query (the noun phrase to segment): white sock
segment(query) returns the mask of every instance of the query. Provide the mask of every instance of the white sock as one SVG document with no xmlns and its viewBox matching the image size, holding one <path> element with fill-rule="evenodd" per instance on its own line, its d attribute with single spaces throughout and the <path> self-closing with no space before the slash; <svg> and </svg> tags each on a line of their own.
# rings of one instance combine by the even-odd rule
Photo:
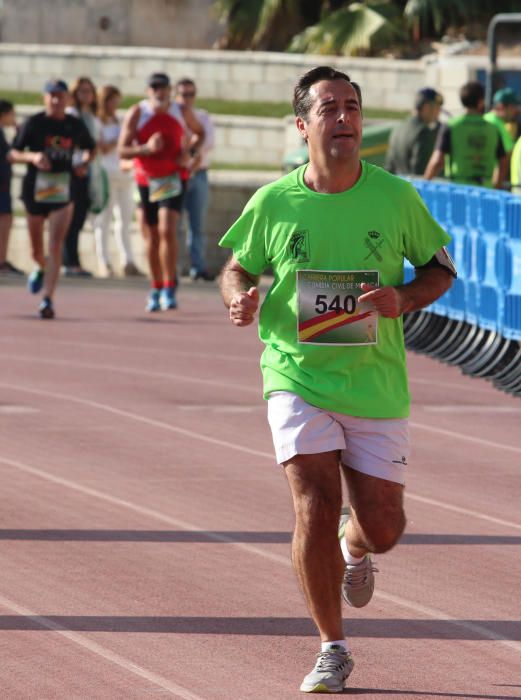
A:
<svg viewBox="0 0 521 700">
<path fill-rule="evenodd" d="M 346 640 L 345 639 L 341 640 L 321 642 L 321 652 L 327 651 L 333 647 L 342 647 L 343 651 L 349 652 L 349 647 Z"/>
<path fill-rule="evenodd" d="M 359 564 L 363 561 L 364 557 L 355 557 L 350 553 L 348 549 L 347 544 L 345 537 L 342 537 L 340 543 L 341 548 L 346 564 L 351 565 L 355 565 Z"/>
</svg>

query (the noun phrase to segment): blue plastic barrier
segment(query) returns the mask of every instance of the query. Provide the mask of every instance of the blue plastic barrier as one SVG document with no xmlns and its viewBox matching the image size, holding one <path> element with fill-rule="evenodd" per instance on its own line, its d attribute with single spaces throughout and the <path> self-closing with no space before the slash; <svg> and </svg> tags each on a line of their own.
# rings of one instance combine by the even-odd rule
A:
<svg viewBox="0 0 521 700">
<path fill-rule="evenodd" d="M 484 188 L 446 183 L 411 180 L 433 215 L 451 236 L 452 240 L 448 248 L 457 265 L 458 275 L 449 292 L 430 306 L 428 310 L 457 321 L 465 321 L 487 330 L 501 332 L 508 338 L 516 339 L 521 338 L 521 199 L 508 193 Z M 412 279 L 413 269 L 406 265 L 406 281 Z"/>
</svg>

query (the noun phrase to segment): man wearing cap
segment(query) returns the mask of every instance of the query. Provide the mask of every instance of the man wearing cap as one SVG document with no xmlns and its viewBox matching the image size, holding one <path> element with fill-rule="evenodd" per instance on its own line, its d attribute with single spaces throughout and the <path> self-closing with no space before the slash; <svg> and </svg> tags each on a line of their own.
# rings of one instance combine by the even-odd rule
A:
<svg viewBox="0 0 521 700">
<path fill-rule="evenodd" d="M 146 245 L 151 281 L 151 288 L 146 309 L 151 312 L 176 308 L 177 266 L 177 225 L 183 202 L 184 186 L 182 177 L 182 168 L 190 165 L 191 159 L 195 157 L 204 137 L 204 130 L 189 106 L 181 106 L 171 100 L 171 86 L 169 77 L 163 73 L 153 73 L 147 81 L 147 98 L 131 108 L 125 117 L 119 141 L 119 152 L 122 158 L 134 158 L 135 177 L 139 193 L 138 216 Z M 189 151 L 185 136 L 186 128 L 196 135 Z"/>
<path fill-rule="evenodd" d="M 10 155 L 12 162 L 24 163 L 28 166 L 22 185 L 21 198 L 26 209 L 33 258 L 37 268 L 29 275 L 28 288 L 33 293 L 38 293 L 43 287 L 44 295 L 39 308 L 40 317 L 47 319 L 54 318 L 53 297 L 57 282 L 61 263 L 62 247 L 73 213 L 70 191 L 71 174 L 74 170 L 79 176 L 93 156 L 95 144 L 84 124 L 77 118 L 65 112 L 68 100 L 68 86 L 62 79 L 51 79 L 44 85 L 44 100 L 45 110 L 34 115 L 25 122 L 16 137 Z M 44 225 L 47 217 L 49 221 L 49 255 L 46 266 L 43 239 Z M 81 152 L 81 161 L 73 166 L 73 154 L 76 150 Z"/>
<path fill-rule="evenodd" d="M 493 99 L 492 109 L 484 115 L 484 119 L 493 124 L 499 129 L 506 154 L 510 156 L 515 144 L 515 136 L 510 131 L 510 125 L 515 124 L 519 110 L 519 101 L 515 91 L 510 88 L 503 88 L 495 92 Z"/>
<path fill-rule="evenodd" d="M 460 91 L 460 99 L 465 110 L 464 114 L 453 118 L 440 130 L 435 148 L 424 174 L 425 179 L 430 180 L 437 176 L 445 165 L 445 173 L 453 182 L 501 189 L 507 175 L 507 158 L 498 128 L 484 119 L 484 87 L 478 82 L 472 81 L 463 85 Z"/>
<path fill-rule="evenodd" d="M 415 111 L 411 116 L 397 126 L 392 133 L 386 158 L 385 165 L 386 169 L 395 174 L 423 175 L 430 157 L 433 151 L 440 125 L 439 118 L 440 111 L 443 100 L 442 96 L 432 88 L 424 88 L 416 93 L 415 104 Z"/>
</svg>

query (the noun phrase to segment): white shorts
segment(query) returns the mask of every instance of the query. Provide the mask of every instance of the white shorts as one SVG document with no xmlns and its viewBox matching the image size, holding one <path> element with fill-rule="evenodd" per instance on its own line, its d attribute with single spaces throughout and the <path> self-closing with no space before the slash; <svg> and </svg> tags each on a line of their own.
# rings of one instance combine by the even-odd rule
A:
<svg viewBox="0 0 521 700">
<path fill-rule="evenodd" d="M 310 405 L 299 396 L 290 392 L 278 391 L 271 393 L 268 398 L 268 419 L 272 432 L 277 461 L 281 464 L 298 454 L 313 454 L 337 450 L 341 450 L 341 462 L 353 469 L 369 475 L 403 484 L 405 480 L 405 471 L 410 451 L 407 419 L 379 419 L 356 417 L 330 411 Z"/>
</svg>

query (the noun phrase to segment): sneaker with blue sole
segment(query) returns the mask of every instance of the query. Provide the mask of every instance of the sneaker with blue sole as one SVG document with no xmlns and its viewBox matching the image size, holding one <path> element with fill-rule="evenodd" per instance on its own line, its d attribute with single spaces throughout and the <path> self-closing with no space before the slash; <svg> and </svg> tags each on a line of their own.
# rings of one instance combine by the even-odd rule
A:
<svg viewBox="0 0 521 700">
<path fill-rule="evenodd" d="M 149 293 L 146 309 L 147 312 L 157 312 L 161 310 L 160 301 L 160 291 L 156 289 L 152 289 Z"/>
<path fill-rule="evenodd" d="M 347 680 L 354 667 L 354 661 L 350 653 L 338 645 L 336 645 L 325 651 L 317 654 L 317 660 L 314 668 L 304 679 L 300 687 L 300 691 L 308 693 L 343 693 L 344 688 Z"/>
<path fill-rule="evenodd" d="M 379 571 L 374 565 L 369 554 L 366 554 L 361 562 L 355 565 L 345 564 L 345 567 L 341 590 L 343 599 L 348 605 L 358 608 L 363 607 L 369 603 L 373 595 L 375 582 L 374 573 Z M 350 516 L 349 507 L 343 507 L 341 513 L 338 534 L 340 541 L 345 535 L 345 528 Z"/>
<path fill-rule="evenodd" d="M 36 294 L 41 291 L 43 286 L 44 276 L 44 270 L 40 268 L 36 268 L 28 275 L 27 288 L 32 294 Z"/>
<path fill-rule="evenodd" d="M 162 310 L 168 310 L 177 308 L 177 303 L 175 289 L 170 287 L 166 287 L 161 290 L 160 297 L 160 305 Z"/>
</svg>

